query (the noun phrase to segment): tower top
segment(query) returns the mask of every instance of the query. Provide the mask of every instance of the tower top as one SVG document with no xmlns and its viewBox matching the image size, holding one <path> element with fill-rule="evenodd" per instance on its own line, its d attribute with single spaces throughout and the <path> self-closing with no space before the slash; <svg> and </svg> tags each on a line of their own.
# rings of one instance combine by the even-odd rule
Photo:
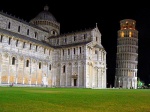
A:
<svg viewBox="0 0 150 112">
<path fill-rule="evenodd" d="M 135 29 L 135 27 L 136 21 L 132 19 L 123 19 L 125 20 L 121 20 L 120 23 L 120 28 L 123 29 Z"/>
</svg>

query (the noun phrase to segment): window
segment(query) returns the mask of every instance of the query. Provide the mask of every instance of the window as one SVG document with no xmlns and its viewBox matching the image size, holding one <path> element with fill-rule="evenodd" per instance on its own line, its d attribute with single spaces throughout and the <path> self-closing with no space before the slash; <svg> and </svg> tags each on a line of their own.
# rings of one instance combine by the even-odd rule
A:
<svg viewBox="0 0 150 112">
<path fill-rule="evenodd" d="M 98 41 L 98 37 L 96 37 L 96 41 Z"/>
<path fill-rule="evenodd" d="M 16 40 L 16 48 L 18 45 L 18 40 Z"/>
<path fill-rule="evenodd" d="M 32 44 L 30 42 L 30 48 L 28 49 L 32 50 L 31 49 Z"/>
<path fill-rule="evenodd" d="M 70 49 L 68 49 L 68 55 L 70 55 Z"/>
<path fill-rule="evenodd" d="M 29 35 L 29 28 L 27 31 L 27 35 Z"/>
<path fill-rule="evenodd" d="M 63 55 L 64 57 L 64 50 L 62 50 Z"/>
<path fill-rule="evenodd" d="M 53 31 L 54 36 L 55 35 L 55 31 Z"/>
<path fill-rule="evenodd" d="M 81 47 L 79 47 L 80 51 L 80 55 L 81 53 Z"/>
<path fill-rule="evenodd" d="M 41 61 L 39 64 L 39 69 L 41 69 Z"/>
<path fill-rule="evenodd" d="M 49 66 L 49 70 L 51 70 L 51 63 Z"/>
<path fill-rule="evenodd" d="M 27 60 L 26 63 L 26 67 L 29 67 L 29 60 Z"/>
<path fill-rule="evenodd" d="M 25 42 L 23 42 L 23 48 L 25 48 Z"/>
<path fill-rule="evenodd" d="M 88 34 L 84 34 L 84 39 L 86 39 L 87 35 Z"/>
<path fill-rule="evenodd" d="M 37 38 L 37 32 L 35 32 L 35 38 Z"/>
<path fill-rule="evenodd" d="M 11 38 L 9 38 L 9 41 L 8 43 L 10 46 L 11 42 Z"/>
<path fill-rule="evenodd" d="M 9 21 L 8 25 L 8 29 L 10 29 L 11 23 Z"/>
<path fill-rule="evenodd" d="M 18 26 L 18 32 L 20 32 L 20 26 Z"/>
<path fill-rule="evenodd" d="M 95 54 L 97 54 L 97 50 L 95 50 Z"/>
<path fill-rule="evenodd" d="M 15 65 L 15 57 L 13 57 L 12 60 L 12 65 Z"/>
<path fill-rule="evenodd" d="M 76 41 L 76 36 L 74 36 L 74 41 Z"/>
<path fill-rule="evenodd" d="M 36 53 L 37 51 L 38 46 L 36 44 Z"/>
<path fill-rule="evenodd" d="M 63 73 L 65 73 L 66 68 L 64 64 L 63 69 Z"/>
<path fill-rule="evenodd" d="M 0 40 L 1 43 L 3 39 L 3 35 L 1 35 Z"/>
<path fill-rule="evenodd" d="M 46 51 L 46 50 L 44 47 L 44 55 Z"/>
<path fill-rule="evenodd" d="M 75 53 L 75 47 L 74 49 L 74 55 Z"/>
</svg>

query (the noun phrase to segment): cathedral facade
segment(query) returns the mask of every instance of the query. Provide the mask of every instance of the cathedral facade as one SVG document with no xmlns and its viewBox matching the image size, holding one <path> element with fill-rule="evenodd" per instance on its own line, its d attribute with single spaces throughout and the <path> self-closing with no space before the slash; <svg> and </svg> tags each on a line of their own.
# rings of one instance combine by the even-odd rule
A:
<svg viewBox="0 0 150 112">
<path fill-rule="evenodd" d="M 60 87 L 72 87 L 95 88 L 106 88 L 106 52 L 101 43 L 101 34 L 97 26 L 94 28 L 89 29 L 60 35 L 60 24 L 55 18 L 48 10 L 48 6 L 45 6 L 43 11 L 39 13 L 36 17 L 32 19 L 28 22 L 26 22 L 17 18 L 2 12 L 0 12 L 0 85 L 8 85 L 13 84 L 16 86 L 37 86 Z"/>
</svg>

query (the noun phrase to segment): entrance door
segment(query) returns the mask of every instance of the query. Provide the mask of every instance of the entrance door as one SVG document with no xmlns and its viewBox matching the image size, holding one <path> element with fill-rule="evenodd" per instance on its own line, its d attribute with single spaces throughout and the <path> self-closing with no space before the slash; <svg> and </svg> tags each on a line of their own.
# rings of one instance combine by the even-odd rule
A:
<svg viewBox="0 0 150 112">
<path fill-rule="evenodd" d="M 77 86 L 77 79 L 74 79 L 74 86 Z"/>
</svg>

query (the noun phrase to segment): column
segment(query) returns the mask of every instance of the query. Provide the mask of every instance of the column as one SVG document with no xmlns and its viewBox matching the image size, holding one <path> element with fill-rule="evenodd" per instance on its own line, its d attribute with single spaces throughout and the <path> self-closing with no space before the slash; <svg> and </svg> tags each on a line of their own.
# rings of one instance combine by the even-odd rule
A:
<svg viewBox="0 0 150 112">
<path fill-rule="evenodd" d="M 37 77 L 38 79 L 37 70 L 37 60 L 35 60 L 36 66 L 36 86 L 37 84 Z"/>
<path fill-rule="evenodd" d="M 32 72 L 31 74 L 32 71 L 32 67 L 31 69 L 32 65 L 31 67 L 32 59 L 30 57 L 30 69 L 29 82 L 30 87 L 31 85 L 31 76 Z"/>
<path fill-rule="evenodd" d="M 16 75 L 15 82 L 17 85 L 18 77 L 18 59 L 16 59 Z"/>
<path fill-rule="evenodd" d="M 22 82 L 24 85 L 24 78 L 25 80 L 24 75 L 25 64 L 25 60 L 23 56 L 23 62 L 24 60 L 23 65 L 23 82 Z"/>
<path fill-rule="evenodd" d="M 8 69 L 8 85 L 10 82 L 10 56 L 9 56 Z"/>
</svg>

